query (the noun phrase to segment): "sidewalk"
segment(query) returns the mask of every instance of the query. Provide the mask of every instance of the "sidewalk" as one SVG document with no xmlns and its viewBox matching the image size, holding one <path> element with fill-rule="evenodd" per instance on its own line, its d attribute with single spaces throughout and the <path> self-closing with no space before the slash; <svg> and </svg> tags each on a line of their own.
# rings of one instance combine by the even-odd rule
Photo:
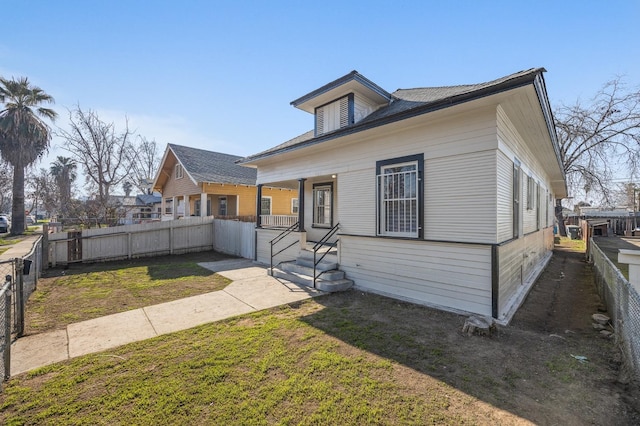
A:
<svg viewBox="0 0 640 426">
<path fill-rule="evenodd" d="M 232 283 L 222 290 L 85 321 L 68 325 L 65 329 L 23 337 L 14 342 L 11 348 L 11 376 L 16 375 L 46 365 L 79 356 L 111 349 L 121 345 L 142 340 L 247 313 L 265 309 L 314 297 L 323 293 L 316 290 L 273 278 L 267 275 L 267 269 L 245 259 L 234 259 L 215 262 L 199 263 L 204 267 L 231 279 Z"/>
<path fill-rule="evenodd" d="M 9 249 L 0 255 L 0 261 L 5 260 L 9 260 L 27 255 L 31 250 L 35 241 L 43 235 L 40 234 L 34 234 L 24 238 L 23 240 L 15 244 L 11 245 Z"/>
</svg>

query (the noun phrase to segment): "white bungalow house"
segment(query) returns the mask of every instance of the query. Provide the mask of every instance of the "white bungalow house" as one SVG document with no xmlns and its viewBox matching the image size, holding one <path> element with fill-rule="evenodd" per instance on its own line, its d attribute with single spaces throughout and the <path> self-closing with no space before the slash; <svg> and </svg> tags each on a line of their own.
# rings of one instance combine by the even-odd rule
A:
<svg viewBox="0 0 640 426">
<path fill-rule="evenodd" d="M 351 281 L 355 288 L 451 311 L 485 315 L 507 324 L 553 253 L 554 199 L 566 197 L 566 184 L 542 68 L 525 70 L 485 83 L 445 87 L 402 89 L 390 93 L 355 71 L 325 85 L 291 102 L 296 107 L 314 116 L 315 129 L 275 147 L 240 160 L 239 164 L 257 168 L 258 191 L 263 186 L 298 188 L 298 223 L 286 233 L 261 228 L 258 222 L 256 260 L 274 266 L 273 274 L 295 280 L 305 274 L 314 276 L 308 280 L 326 290 L 346 288 Z M 322 240 L 333 244 L 333 250 L 326 247 Z M 321 275 L 324 269 L 338 269 Z"/>
</svg>

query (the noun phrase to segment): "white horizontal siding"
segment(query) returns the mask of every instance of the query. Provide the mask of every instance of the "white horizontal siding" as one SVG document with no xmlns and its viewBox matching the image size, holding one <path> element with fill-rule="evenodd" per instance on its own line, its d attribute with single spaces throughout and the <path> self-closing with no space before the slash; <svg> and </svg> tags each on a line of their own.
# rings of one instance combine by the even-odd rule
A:
<svg viewBox="0 0 640 426">
<path fill-rule="evenodd" d="M 258 183 L 268 184 L 274 182 L 317 176 L 329 175 L 374 168 L 376 161 L 421 153 L 425 153 L 425 158 L 435 158 L 455 155 L 469 152 L 484 151 L 497 148 L 495 108 L 488 107 L 461 114 L 454 114 L 445 119 L 434 121 L 428 115 L 385 126 L 323 143 L 315 147 L 305 149 L 301 152 L 293 152 L 261 161 L 258 170 Z"/>
<path fill-rule="evenodd" d="M 343 173 L 338 176 L 338 203 L 340 207 L 339 214 L 340 228 L 340 232 L 348 234 L 374 236 L 376 233 L 376 188 L 375 167 L 367 169 Z"/>
<path fill-rule="evenodd" d="M 466 242 L 496 243 L 496 152 L 491 150 L 425 160 L 425 191 L 425 233 L 425 239 L 438 240 L 452 240 Z"/>
<path fill-rule="evenodd" d="M 496 218 L 497 222 L 497 242 L 501 242 L 506 241 L 512 238 L 513 234 L 513 162 L 502 152 L 498 151 L 497 156 L 497 214 Z"/>
<path fill-rule="evenodd" d="M 552 228 L 547 228 L 538 232 L 532 233 L 501 246 L 498 248 L 499 268 L 499 294 L 498 299 L 499 317 L 510 311 L 516 299 L 523 290 L 522 286 L 526 283 L 531 283 L 531 277 L 553 248 L 553 235 Z"/>
<path fill-rule="evenodd" d="M 379 238 L 342 236 L 340 249 L 341 267 L 359 288 L 425 304 L 491 316 L 491 246 L 420 242 Z"/>
<path fill-rule="evenodd" d="M 499 267 L 499 293 L 498 297 L 499 311 L 499 315 L 508 310 L 512 299 L 517 292 L 524 281 L 523 261 L 523 253 L 524 239 L 520 238 L 498 248 Z"/>
<path fill-rule="evenodd" d="M 504 110 L 498 105 L 497 112 L 497 128 L 499 148 L 512 162 L 515 157 L 521 162 L 521 166 L 524 175 L 531 176 L 539 183 L 543 193 L 548 189 L 552 187 L 549 176 L 545 173 L 545 168 L 535 156 Z M 522 193 L 523 203 L 523 227 L 525 233 L 535 230 L 535 223 L 532 227 L 526 211 L 526 177 L 523 181 L 525 188 Z M 535 219 L 535 211 L 533 214 Z"/>
</svg>

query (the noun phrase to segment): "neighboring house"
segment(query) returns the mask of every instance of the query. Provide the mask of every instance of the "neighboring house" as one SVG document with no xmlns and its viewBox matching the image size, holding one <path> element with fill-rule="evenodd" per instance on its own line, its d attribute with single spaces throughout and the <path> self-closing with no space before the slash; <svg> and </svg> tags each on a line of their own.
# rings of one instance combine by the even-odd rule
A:
<svg viewBox="0 0 640 426">
<path fill-rule="evenodd" d="M 319 241 L 324 235 L 336 243 L 338 268 L 360 289 L 448 310 L 481 314 L 507 323 L 552 255 L 553 244 L 554 200 L 568 195 L 550 106 L 543 78 L 544 68 L 526 70 L 486 83 L 446 87 L 400 89 L 391 93 L 354 71 L 293 101 L 292 105 L 314 116 L 315 129 L 266 151 L 244 158 L 239 164 L 257 168 L 257 186 L 272 185 L 298 189 L 300 204 L 298 231 L 283 239 L 295 245 L 274 258 L 275 262 L 314 257 L 305 253 L 310 241 Z M 279 233 L 258 227 L 256 260 L 270 264 L 270 242 Z M 330 229 L 339 230 L 332 239 Z"/>
<path fill-rule="evenodd" d="M 162 212 L 161 203 L 162 199 L 159 193 L 152 194 L 140 194 L 136 196 L 135 207 L 132 216 L 133 223 L 141 223 L 160 220 Z"/>
<path fill-rule="evenodd" d="M 109 198 L 108 204 L 111 210 L 109 214 L 113 223 L 117 223 L 119 225 L 130 224 L 134 223 L 132 219 L 135 208 L 136 200 L 136 196 L 118 195 L 110 195 Z"/>
<path fill-rule="evenodd" d="M 274 226 L 288 226 L 294 223 L 297 218 L 297 192 L 291 189 L 270 187 L 262 190 L 260 208 L 257 213 L 256 170 L 234 164 L 242 157 L 172 144 L 168 144 L 163 157 L 159 171 L 153 183 L 153 190 L 162 194 L 161 207 L 163 221 L 188 216 L 250 217 L 254 221 L 254 215 L 266 215 Z"/>
</svg>

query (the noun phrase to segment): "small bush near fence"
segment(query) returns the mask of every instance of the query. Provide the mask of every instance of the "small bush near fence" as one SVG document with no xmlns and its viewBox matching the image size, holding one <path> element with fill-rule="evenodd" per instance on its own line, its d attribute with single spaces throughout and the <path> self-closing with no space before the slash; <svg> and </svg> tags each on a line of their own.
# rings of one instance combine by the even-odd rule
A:
<svg viewBox="0 0 640 426">
<path fill-rule="evenodd" d="M 601 299 L 605 302 L 615 330 L 616 342 L 621 348 L 624 356 L 626 370 L 631 376 L 635 375 L 636 379 L 640 379 L 640 295 L 592 239 L 591 258 L 596 269 L 596 284 Z"/>
</svg>

